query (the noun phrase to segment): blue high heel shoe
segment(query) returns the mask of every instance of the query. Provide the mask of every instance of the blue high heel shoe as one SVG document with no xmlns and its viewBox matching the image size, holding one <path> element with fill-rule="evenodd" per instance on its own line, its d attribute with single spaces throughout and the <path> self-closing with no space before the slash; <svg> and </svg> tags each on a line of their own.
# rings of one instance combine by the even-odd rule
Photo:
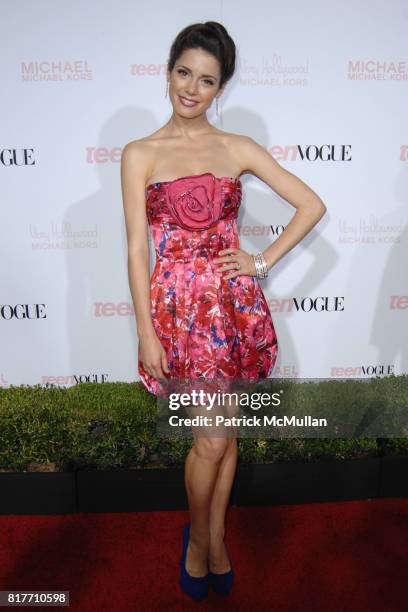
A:
<svg viewBox="0 0 408 612">
<path fill-rule="evenodd" d="M 180 565 L 180 586 L 183 592 L 184 592 L 191 597 L 198 600 L 206 597 L 209 589 L 209 576 L 208 572 L 205 576 L 199 577 L 191 576 L 187 571 L 185 565 L 187 549 L 189 541 L 190 529 L 190 524 L 186 524 L 183 530 L 183 544 L 182 555 L 179 563 Z"/>
<path fill-rule="evenodd" d="M 231 564 L 231 569 L 224 573 L 214 573 L 209 570 L 209 581 L 212 588 L 217 594 L 223 596 L 227 596 L 230 592 L 232 588 L 234 579 L 234 572 Z"/>
</svg>

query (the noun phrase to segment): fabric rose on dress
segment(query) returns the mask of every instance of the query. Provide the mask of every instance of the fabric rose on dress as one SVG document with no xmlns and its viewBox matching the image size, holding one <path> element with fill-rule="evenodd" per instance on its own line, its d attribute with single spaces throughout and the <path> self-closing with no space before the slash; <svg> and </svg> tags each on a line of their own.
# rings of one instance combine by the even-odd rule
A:
<svg viewBox="0 0 408 612">
<path fill-rule="evenodd" d="M 217 182 L 217 178 L 210 174 L 206 174 L 195 177 L 180 179 L 169 184 L 166 191 L 167 195 L 167 204 L 172 215 L 178 224 L 182 227 L 189 230 L 202 230 L 208 228 L 220 219 L 222 211 L 222 202 L 219 191 Z"/>
</svg>

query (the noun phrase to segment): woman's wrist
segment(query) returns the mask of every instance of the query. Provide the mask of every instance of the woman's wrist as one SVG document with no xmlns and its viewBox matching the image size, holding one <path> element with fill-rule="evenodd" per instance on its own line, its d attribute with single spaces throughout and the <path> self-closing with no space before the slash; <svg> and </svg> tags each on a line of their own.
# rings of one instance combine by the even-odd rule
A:
<svg viewBox="0 0 408 612">
<path fill-rule="evenodd" d="M 269 272 L 272 268 L 275 262 L 273 261 L 271 261 L 271 254 L 268 255 L 267 253 L 268 249 L 262 253 L 266 262 L 266 265 Z"/>
<path fill-rule="evenodd" d="M 137 334 L 139 339 L 149 339 L 155 336 L 155 330 L 153 326 L 154 325 L 144 325 L 143 327 L 139 328 L 137 328 Z"/>
<path fill-rule="evenodd" d="M 252 255 L 254 262 L 256 273 L 256 277 L 260 279 L 265 279 L 268 275 L 269 269 L 265 258 L 263 252 L 258 252 L 260 253 L 254 254 Z"/>
</svg>

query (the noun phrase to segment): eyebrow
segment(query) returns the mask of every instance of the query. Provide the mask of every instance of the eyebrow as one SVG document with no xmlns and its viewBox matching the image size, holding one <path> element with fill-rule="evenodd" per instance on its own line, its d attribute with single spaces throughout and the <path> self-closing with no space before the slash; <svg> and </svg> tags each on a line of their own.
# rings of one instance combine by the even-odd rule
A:
<svg viewBox="0 0 408 612">
<path fill-rule="evenodd" d="M 186 66 L 179 64 L 178 63 L 177 67 L 181 67 L 186 69 L 187 71 L 191 72 L 191 70 Z M 215 79 L 216 81 L 216 77 L 212 75 L 208 75 L 204 74 L 200 76 L 206 77 L 210 77 Z"/>
</svg>

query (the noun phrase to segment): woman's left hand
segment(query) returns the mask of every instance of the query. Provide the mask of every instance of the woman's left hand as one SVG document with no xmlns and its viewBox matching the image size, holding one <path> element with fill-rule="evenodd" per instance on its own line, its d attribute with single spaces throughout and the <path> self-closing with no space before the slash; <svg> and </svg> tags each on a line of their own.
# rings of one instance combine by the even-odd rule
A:
<svg viewBox="0 0 408 612">
<path fill-rule="evenodd" d="M 221 256 L 213 259 L 214 263 L 219 264 L 217 271 L 223 274 L 223 278 L 228 279 L 241 275 L 247 275 L 256 276 L 256 270 L 253 256 L 240 248 L 227 248 L 222 250 L 217 254 Z M 232 270 L 229 274 L 224 274 L 227 270 Z"/>
</svg>

